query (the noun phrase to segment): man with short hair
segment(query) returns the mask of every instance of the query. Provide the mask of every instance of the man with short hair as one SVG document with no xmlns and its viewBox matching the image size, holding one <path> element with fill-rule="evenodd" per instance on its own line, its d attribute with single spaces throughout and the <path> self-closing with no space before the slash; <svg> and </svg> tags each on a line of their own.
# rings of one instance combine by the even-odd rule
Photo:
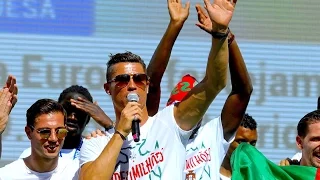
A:
<svg viewBox="0 0 320 180">
<path fill-rule="evenodd" d="M 302 156 L 300 161 L 300 165 L 307 166 L 312 166 L 318 168 L 320 168 L 320 118 L 320 110 L 315 110 L 305 115 L 299 122 L 297 126 L 297 131 L 296 142 L 297 146 L 302 152 Z"/>
<path fill-rule="evenodd" d="M 6 128 L 9 118 L 9 114 L 10 114 L 17 101 L 17 97 L 18 89 L 16 82 L 16 78 L 14 76 L 10 75 L 9 75 L 6 82 L 4 86 L 0 91 L 0 158 L 1 160 L 2 148 L 2 134 Z"/>
<path fill-rule="evenodd" d="M 237 130 L 234 140 L 230 145 L 225 157 L 220 168 L 220 179 L 223 180 L 230 180 L 232 175 L 232 168 L 230 162 L 232 153 L 233 153 L 240 143 L 247 143 L 253 146 L 256 146 L 256 144 L 258 137 L 257 129 L 257 125 L 256 121 L 252 118 L 252 116 L 245 114 L 238 129 Z"/>
<path fill-rule="evenodd" d="M 88 89 L 82 86 L 76 85 L 72 85 L 62 91 L 58 98 L 58 102 L 63 106 L 67 113 L 67 121 L 66 125 L 68 133 L 63 146 L 59 155 L 61 157 L 66 157 L 70 159 L 75 160 L 75 165 L 79 165 L 79 154 L 82 143 L 82 134 L 91 117 L 99 124 L 107 129 L 113 127 L 113 123 L 111 119 L 107 116 L 99 106 L 93 103 L 93 99 Z M 25 158 L 31 154 L 31 148 L 27 148 L 20 156 L 20 158 Z"/>
<path fill-rule="evenodd" d="M 116 54 L 112 56 L 108 63 L 105 87 L 105 90 L 112 98 L 116 116 L 116 123 L 115 132 L 102 136 L 88 140 L 84 140 L 80 155 L 81 170 L 80 179 L 148 179 L 156 178 L 165 179 L 184 179 L 183 171 L 185 162 L 185 146 L 191 134 L 194 127 L 202 118 L 211 103 L 216 96 L 226 85 L 226 79 L 228 59 L 228 49 L 226 39 L 228 32 L 227 28 L 232 16 L 235 4 L 226 0 L 217 0 L 211 5 L 209 0 L 205 0 L 210 17 L 213 22 L 212 29 L 212 45 L 208 60 L 205 78 L 193 88 L 181 102 L 167 107 L 152 117 L 148 117 L 148 111 L 146 107 L 146 101 L 149 84 L 149 79 L 146 73 L 146 66 L 139 56 L 129 52 Z M 134 142 L 131 132 L 132 120 L 139 119 L 141 126 L 140 142 Z M 139 98 L 136 102 L 128 102 L 127 95 L 135 92 Z M 170 1 L 167 2 L 179 5 L 181 1 Z"/>
<path fill-rule="evenodd" d="M 27 111 L 26 115 L 27 123 L 25 127 L 25 131 L 31 143 L 31 155 L 28 157 L 23 159 L 19 159 L 11 163 L 0 169 L 0 179 L 5 180 L 26 179 L 24 180 L 38 179 L 43 180 L 50 179 L 54 180 L 67 179 L 73 179 L 75 174 L 68 168 L 69 161 L 59 157 L 59 152 L 62 147 L 68 131 L 65 126 L 66 124 L 66 113 L 62 106 L 56 101 L 49 99 L 40 99 L 33 104 Z"/>
</svg>

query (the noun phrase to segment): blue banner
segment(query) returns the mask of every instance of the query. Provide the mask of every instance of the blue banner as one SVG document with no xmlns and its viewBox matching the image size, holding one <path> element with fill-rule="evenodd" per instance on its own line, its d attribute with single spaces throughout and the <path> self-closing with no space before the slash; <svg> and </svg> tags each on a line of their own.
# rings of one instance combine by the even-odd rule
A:
<svg viewBox="0 0 320 180">
<path fill-rule="evenodd" d="M 94 0 L 0 0 L 0 32 L 21 33 L 44 34 L 90 36 L 94 31 Z"/>
</svg>

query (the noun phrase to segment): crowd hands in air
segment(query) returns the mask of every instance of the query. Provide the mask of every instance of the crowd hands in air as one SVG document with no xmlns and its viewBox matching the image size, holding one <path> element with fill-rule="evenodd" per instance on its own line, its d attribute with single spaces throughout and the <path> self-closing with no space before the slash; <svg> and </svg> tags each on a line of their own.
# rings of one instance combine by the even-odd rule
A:
<svg viewBox="0 0 320 180">
<path fill-rule="evenodd" d="M 0 180 L 23 179 L 129 179 L 152 179 L 156 177 L 167 180 L 190 179 L 195 180 L 204 179 L 231 179 L 232 169 L 230 162 L 231 155 L 240 143 L 247 143 L 255 147 L 257 140 L 257 123 L 246 111 L 253 89 L 247 69 L 234 35 L 228 27 L 234 13 L 236 2 L 225 0 L 204 1 L 204 8 L 199 4 L 195 5 L 198 18 L 196 25 L 206 33 L 212 42 L 205 71 L 205 77 L 198 82 L 191 74 L 183 76 L 172 92 L 166 107 L 158 111 L 161 94 L 161 80 L 168 64 L 173 46 L 189 15 L 190 3 L 182 4 L 181 0 L 167 0 L 170 20 L 166 30 L 147 67 L 139 56 L 130 52 L 118 53 L 111 55 L 106 68 L 106 83 L 102 85 L 107 95 L 111 96 L 116 119 L 110 119 L 93 99 L 88 89 L 79 85 L 73 85 L 63 90 L 57 100 L 47 99 L 40 99 L 30 106 L 26 113 L 26 121 L 25 132 L 30 142 L 31 146 L 25 150 L 17 160 L 0 169 Z M 296 139 L 298 147 L 302 150 L 302 156 L 295 160 L 287 158 L 279 163 L 283 165 L 298 165 L 320 167 L 320 150 L 316 149 L 315 136 L 319 140 L 320 115 L 319 111 L 313 111 L 301 119 L 297 127 L 298 133 Z M 9 116 L 17 101 L 18 88 L 16 78 L 10 75 L 0 93 L 0 139 L 8 124 Z M 228 69 L 230 73 L 232 89 L 223 106 L 220 116 L 209 120 L 202 118 L 215 98 L 226 85 Z M 91 118 L 102 126 L 103 130 L 99 129 L 84 137 L 83 132 Z M 140 142 L 135 142 L 136 137 L 132 135 L 132 120 L 140 120 Z M 127 96 L 132 93 L 138 95 L 138 101 L 128 101 Z M 187 90 L 181 88 L 184 84 L 188 84 Z"/>
</svg>

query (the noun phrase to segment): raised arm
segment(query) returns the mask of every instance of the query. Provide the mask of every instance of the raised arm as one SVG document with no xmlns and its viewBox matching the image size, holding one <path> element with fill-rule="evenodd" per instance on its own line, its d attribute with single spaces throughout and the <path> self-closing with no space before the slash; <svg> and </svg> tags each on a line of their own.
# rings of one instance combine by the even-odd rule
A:
<svg viewBox="0 0 320 180">
<path fill-rule="evenodd" d="M 16 78 L 11 75 L 9 75 L 6 82 L 4 86 L 0 91 L 0 157 L 1 159 L 2 147 L 2 134 L 4 131 L 7 125 L 9 119 L 9 115 L 12 109 L 16 103 L 17 101 L 17 97 L 18 89 L 16 83 Z"/>
<path fill-rule="evenodd" d="M 189 130 L 193 127 L 200 121 L 213 100 L 217 95 L 226 85 L 227 74 L 228 56 L 228 48 L 226 38 L 228 31 L 228 26 L 233 14 L 235 3 L 224 0 L 216 0 L 211 5 L 209 0 L 204 0 L 209 16 L 212 22 L 212 46 L 210 51 L 207 65 L 206 72 L 204 79 L 191 90 L 187 95 L 174 109 L 174 115 L 178 125 L 185 130 Z"/>
<path fill-rule="evenodd" d="M 226 101 L 222 110 L 221 116 L 225 139 L 229 139 L 234 133 L 237 129 L 244 115 L 250 99 L 251 94 L 253 89 L 250 77 L 247 70 L 245 63 L 240 51 L 239 47 L 234 39 L 234 35 L 230 32 L 228 37 L 229 51 L 229 66 L 231 78 L 232 89 Z M 209 33 L 211 32 L 211 23 L 210 19 L 203 10 L 200 5 L 196 5 L 196 11 L 197 9 L 199 23 L 196 25 L 205 31 Z"/>
<path fill-rule="evenodd" d="M 136 102 L 129 102 L 126 106 L 121 113 L 121 116 L 119 122 L 115 127 L 116 131 L 108 143 L 104 148 L 100 155 L 93 161 L 85 163 L 81 168 L 80 173 L 79 180 L 94 180 L 107 179 L 111 179 L 115 169 L 116 163 L 118 157 L 125 139 L 131 131 L 132 121 L 135 117 L 141 119 L 142 113 L 141 109 L 137 108 L 140 105 Z M 81 150 L 82 151 L 87 151 L 85 142 Z M 83 154 L 79 155 L 83 157 Z"/>
<path fill-rule="evenodd" d="M 147 98 L 147 107 L 149 116 L 155 115 L 158 111 L 160 100 L 161 91 L 160 84 L 164 73 L 168 64 L 173 46 L 183 26 L 189 15 L 190 4 L 188 1 L 184 7 L 182 5 L 181 0 L 167 0 L 170 19 L 170 21 L 166 31 L 153 55 L 153 56 L 147 68 L 147 73 L 150 78 L 149 91 Z"/>
</svg>

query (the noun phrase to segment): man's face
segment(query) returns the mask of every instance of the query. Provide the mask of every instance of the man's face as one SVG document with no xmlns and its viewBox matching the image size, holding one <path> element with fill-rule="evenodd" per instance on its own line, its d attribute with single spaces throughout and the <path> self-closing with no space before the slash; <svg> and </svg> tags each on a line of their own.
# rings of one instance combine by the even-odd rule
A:
<svg viewBox="0 0 320 180">
<path fill-rule="evenodd" d="M 78 109 L 70 103 L 70 99 L 75 99 L 76 101 L 78 97 L 80 97 L 84 99 L 88 99 L 86 97 L 81 94 L 77 93 L 73 92 L 75 93 L 68 93 L 65 97 L 60 103 L 63 106 L 67 113 L 67 121 L 66 125 L 68 130 L 68 136 L 81 136 L 82 132 L 84 131 L 85 127 L 88 122 L 90 118 L 90 116 L 85 112 L 79 109 Z"/>
<path fill-rule="evenodd" d="M 302 154 L 301 165 L 310 166 L 317 167 L 315 168 L 320 168 L 320 122 L 316 122 L 308 125 L 307 133 L 305 137 L 303 137 L 297 136 L 296 140 L 298 148 L 302 150 Z"/>
<path fill-rule="evenodd" d="M 256 144 L 258 135 L 257 136 L 257 131 L 256 129 L 252 130 L 248 128 L 242 127 L 244 126 L 239 126 L 239 128 L 237 130 L 234 141 L 231 143 L 227 153 L 227 154 L 230 158 L 233 152 L 238 146 L 241 143 L 247 143 L 253 146 L 257 145 Z"/>
<path fill-rule="evenodd" d="M 32 152 L 37 154 L 39 156 L 48 159 L 53 159 L 58 157 L 58 154 L 63 145 L 64 139 L 59 137 L 59 134 L 56 134 L 56 131 L 65 129 L 64 119 L 64 115 L 60 112 L 56 112 L 52 113 L 39 115 L 35 120 L 34 128 L 28 127 L 25 128 L 29 139 L 30 139 L 31 143 Z M 44 138 L 43 133 L 44 132 L 48 132 L 45 134 L 49 134 L 48 138 Z M 65 134 L 66 136 L 66 130 L 65 132 L 64 130 Z"/>
<path fill-rule="evenodd" d="M 113 102 L 116 111 L 121 112 L 128 102 L 127 95 L 132 92 L 138 94 L 139 98 L 139 104 L 141 104 L 141 108 L 145 107 L 148 88 L 149 82 L 148 80 L 141 77 L 146 77 L 146 75 L 142 65 L 139 63 L 128 63 L 123 62 L 112 65 L 112 70 L 110 74 L 110 80 L 115 80 L 105 84 L 105 90 L 111 95 Z M 129 77 L 127 76 L 130 75 L 130 80 L 129 78 L 124 78 L 125 76 Z M 142 76 L 136 76 L 140 74 Z M 117 78 L 122 76 L 122 78 Z M 124 80 L 126 79 L 129 81 Z"/>
</svg>

